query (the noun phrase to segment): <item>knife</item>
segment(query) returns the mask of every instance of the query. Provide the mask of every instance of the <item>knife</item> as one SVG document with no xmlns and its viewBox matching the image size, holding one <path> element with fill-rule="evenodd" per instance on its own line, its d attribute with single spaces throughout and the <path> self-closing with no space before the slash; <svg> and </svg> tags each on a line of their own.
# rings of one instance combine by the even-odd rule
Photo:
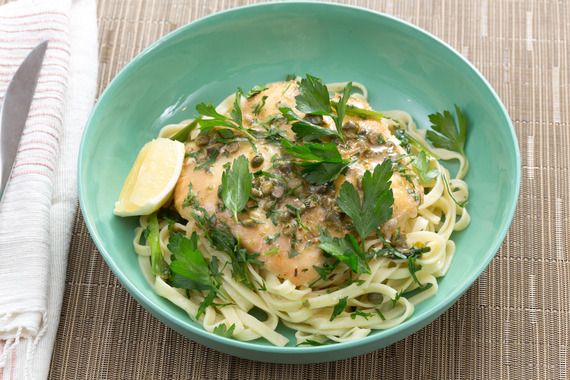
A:
<svg viewBox="0 0 570 380">
<path fill-rule="evenodd" d="M 1 109 L 0 134 L 0 200 L 3 195 L 6 185 L 10 176 L 17 152 L 20 140 L 28 115 L 47 46 L 49 41 L 44 41 L 35 47 L 24 60 L 17 70 L 8 86 Z"/>
</svg>

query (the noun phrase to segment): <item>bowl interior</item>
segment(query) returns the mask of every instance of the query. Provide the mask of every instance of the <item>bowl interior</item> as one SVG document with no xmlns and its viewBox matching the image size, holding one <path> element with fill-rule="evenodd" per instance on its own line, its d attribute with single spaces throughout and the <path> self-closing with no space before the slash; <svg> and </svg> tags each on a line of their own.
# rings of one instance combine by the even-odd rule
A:
<svg viewBox="0 0 570 380">
<path fill-rule="evenodd" d="M 291 353 L 308 354 L 304 361 L 328 360 L 350 356 L 387 345 L 422 327 L 441 313 L 464 292 L 486 266 L 502 242 L 513 215 L 519 187 L 519 161 L 517 144 L 508 116 L 497 97 L 482 77 L 462 58 L 448 47 L 419 29 L 389 17 L 350 7 L 311 3 L 282 3 L 248 7 L 218 14 L 195 22 L 167 36 L 140 55 L 117 76 L 102 96 L 94 110 L 83 137 L 79 167 L 80 201 L 85 220 L 95 242 L 108 264 L 124 285 L 147 309 L 171 326 L 200 342 L 233 354 L 270 361 L 284 361 L 270 355 Z M 473 221 L 468 229 L 453 236 L 457 244 L 457 253 L 449 273 L 440 282 L 440 289 L 436 296 L 419 305 L 411 318 L 400 326 L 384 331 L 377 331 L 361 341 L 322 347 L 294 347 L 276 348 L 263 341 L 244 343 L 207 334 L 178 308 L 155 294 L 141 275 L 132 246 L 133 231 L 138 219 L 114 217 L 112 210 L 124 180 L 140 148 L 157 134 L 161 126 L 195 116 L 195 104 L 201 101 L 217 103 L 239 86 L 247 91 L 252 85 L 281 80 L 289 73 L 317 75 L 327 82 L 352 80 L 368 85 L 372 107 L 380 110 L 401 109 L 410 112 L 421 129 L 429 126 L 427 114 L 452 108 L 455 103 L 463 108 L 469 120 L 467 151 L 472 166 L 466 179 L 471 190 L 469 208 Z M 333 356 L 306 359 L 323 351 L 333 352 Z M 258 351 L 270 356 L 259 357 L 249 353 Z"/>
</svg>

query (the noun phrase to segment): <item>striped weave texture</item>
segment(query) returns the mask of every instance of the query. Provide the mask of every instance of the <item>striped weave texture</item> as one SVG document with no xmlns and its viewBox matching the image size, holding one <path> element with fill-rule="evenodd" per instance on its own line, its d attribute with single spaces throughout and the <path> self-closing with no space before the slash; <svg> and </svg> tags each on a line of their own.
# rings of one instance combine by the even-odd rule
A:
<svg viewBox="0 0 570 380">
<path fill-rule="evenodd" d="M 570 253 L 566 252 L 569 245 L 570 211 L 570 113 L 569 106 L 570 2 L 550 0 L 441 0 L 345 1 L 390 14 L 428 30 L 454 47 L 471 61 L 489 80 L 507 107 L 516 129 L 522 156 L 522 186 L 518 209 L 512 226 L 499 252 L 483 275 L 450 310 L 424 329 L 389 347 L 363 356 L 338 362 L 310 365 L 279 365 L 258 363 L 221 354 L 192 342 L 165 326 L 149 314 L 130 297 L 102 260 L 89 236 L 81 216 L 77 216 L 73 234 L 61 320 L 50 372 L 50 379 L 392 379 L 567 379 L 570 375 Z M 98 4 L 100 51 L 100 93 L 120 69 L 144 48 L 163 35 L 193 20 L 220 10 L 256 2 L 233 0 L 173 0 L 169 1 L 101 0 Z"/>
</svg>

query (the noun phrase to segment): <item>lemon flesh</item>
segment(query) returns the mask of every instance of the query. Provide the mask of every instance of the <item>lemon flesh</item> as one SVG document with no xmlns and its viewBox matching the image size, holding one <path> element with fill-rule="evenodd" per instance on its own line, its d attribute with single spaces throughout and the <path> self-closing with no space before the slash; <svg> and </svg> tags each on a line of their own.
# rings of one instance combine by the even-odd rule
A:
<svg viewBox="0 0 570 380">
<path fill-rule="evenodd" d="M 115 204 L 114 213 L 119 216 L 128 216 L 147 215 L 153 213 L 166 203 L 170 197 L 180 175 L 185 153 L 184 143 L 164 138 L 158 138 L 146 144 L 139 153 L 124 183 L 118 200 Z"/>
</svg>

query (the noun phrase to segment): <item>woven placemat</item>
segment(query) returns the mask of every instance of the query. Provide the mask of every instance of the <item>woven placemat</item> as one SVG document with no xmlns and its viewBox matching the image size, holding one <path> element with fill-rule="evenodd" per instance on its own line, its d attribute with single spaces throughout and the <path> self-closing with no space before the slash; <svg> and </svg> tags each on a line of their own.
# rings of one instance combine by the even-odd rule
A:
<svg viewBox="0 0 570 380">
<path fill-rule="evenodd" d="M 160 323 L 133 300 L 109 270 L 90 239 L 82 218 L 78 215 L 74 227 L 61 320 L 50 372 L 51 379 L 169 379 L 457 379 L 566 379 L 569 375 L 570 343 L 570 263 L 568 255 L 570 133 L 569 90 L 570 4 L 564 1 L 387 0 L 383 1 L 353 1 L 349 3 L 392 14 L 428 30 L 453 46 L 478 67 L 494 86 L 507 107 L 514 122 L 522 153 L 522 188 L 518 211 L 504 243 L 489 267 L 469 290 L 448 312 L 421 331 L 387 348 L 354 359 L 315 365 L 273 365 L 244 360 L 219 353 L 192 342 Z M 161 36 L 195 19 L 223 9 L 247 4 L 253 1 L 199 1 L 177 0 L 167 1 L 101 0 L 98 5 L 101 69 L 99 91 L 103 89 L 122 67 L 140 51 Z"/>
</svg>

